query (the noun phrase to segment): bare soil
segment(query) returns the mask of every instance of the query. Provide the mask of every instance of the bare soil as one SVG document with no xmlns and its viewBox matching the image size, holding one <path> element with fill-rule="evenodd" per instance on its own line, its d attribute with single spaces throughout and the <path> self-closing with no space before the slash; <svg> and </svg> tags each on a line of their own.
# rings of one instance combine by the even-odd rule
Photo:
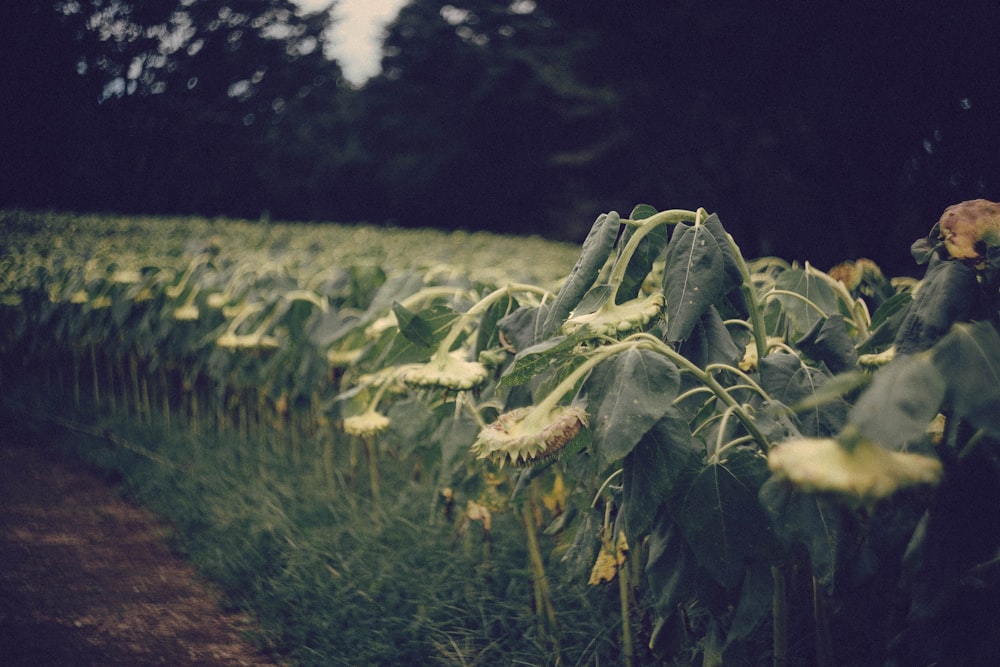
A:
<svg viewBox="0 0 1000 667">
<path fill-rule="evenodd" d="M 220 610 L 218 593 L 196 575 L 194 569 L 166 546 L 168 527 L 149 512 L 126 501 L 105 478 L 51 450 L 33 436 L 0 427 L 0 664 L 15 667 L 127 665 L 133 667 L 168 665 L 175 667 L 190 665 L 221 666 L 276 665 L 273 659 L 255 648 L 249 639 L 256 630 L 248 617 Z"/>
</svg>

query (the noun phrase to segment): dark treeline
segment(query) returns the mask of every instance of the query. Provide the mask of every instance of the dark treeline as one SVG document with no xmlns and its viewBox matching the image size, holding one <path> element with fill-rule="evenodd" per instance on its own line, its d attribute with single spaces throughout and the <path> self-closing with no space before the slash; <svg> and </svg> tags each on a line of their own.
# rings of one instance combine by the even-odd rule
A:
<svg viewBox="0 0 1000 667">
<path fill-rule="evenodd" d="M 345 83 L 338 64 L 322 55 L 329 14 L 300 15 L 288 0 L 20 0 L 0 6 L 0 205 L 110 212 L 353 221 L 536 233 L 577 242 L 599 212 L 645 202 L 660 208 L 703 206 L 720 214 L 748 255 L 773 254 L 826 266 L 840 259 L 870 255 L 895 273 L 912 271 L 907 249 L 952 202 L 1000 196 L 1000 91 L 995 44 L 1000 27 L 1000 4 L 993 2 L 943 3 L 916 13 L 907 3 L 703 2 L 693 0 L 598 3 L 539 0 L 443 2 L 413 0 L 387 30 L 381 74 L 359 89 Z"/>
</svg>

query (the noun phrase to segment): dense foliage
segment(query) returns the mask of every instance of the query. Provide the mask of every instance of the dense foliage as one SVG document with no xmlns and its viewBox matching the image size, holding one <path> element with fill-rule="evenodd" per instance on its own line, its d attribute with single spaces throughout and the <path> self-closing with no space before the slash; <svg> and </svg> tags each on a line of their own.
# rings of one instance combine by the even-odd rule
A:
<svg viewBox="0 0 1000 667">
<path fill-rule="evenodd" d="M 741 664 L 982 664 L 999 649 L 989 627 L 996 613 L 998 534 L 994 509 L 1000 488 L 998 265 L 1000 206 L 980 200 L 952 206 L 911 250 L 925 277 L 890 281 L 868 260 L 849 261 L 826 272 L 772 258 L 747 260 L 716 214 L 637 206 L 626 219 L 611 211 L 598 217 L 580 251 L 531 239 L 351 228 L 118 221 L 5 212 L 0 346 L 5 409 L 40 417 L 58 401 L 66 406 L 48 420 L 94 435 L 145 460 L 155 503 L 176 507 L 229 493 L 227 508 L 187 514 L 193 552 L 213 564 L 223 559 L 219 543 L 238 542 L 225 568 L 208 565 L 238 599 L 250 599 L 277 628 L 271 642 L 305 664 L 329 664 L 331 658 L 388 663 L 501 661 Z"/>
<path fill-rule="evenodd" d="M 751 257 L 767 253 L 827 266 L 846 256 L 869 255 L 893 273 L 913 272 L 904 248 L 951 201 L 996 196 L 998 82 L 982 70 L 991 61 L 1000 10 L 994 2 L 978 1 L 914 12 L 895 2 L 874 7 L 777 3 L 632 2 L 623 7 L 538 0 L 509 2 L 412 0 L 387 29 L 382 73 L 357 90 L 343 80 L 339 64 L 325 58 L 327 14 L 300 16 L 289 0 L 25 0 L 0 7 L 0 43 L 7 66 L 0 73 L 0 206 L 301 220 L 392 221 L 401 225 L 543 233 L 551 238 L 583 240 L 592 211 L 626 207 L 637 201 L 709 201 L 730 221 Z"/>
</svg>

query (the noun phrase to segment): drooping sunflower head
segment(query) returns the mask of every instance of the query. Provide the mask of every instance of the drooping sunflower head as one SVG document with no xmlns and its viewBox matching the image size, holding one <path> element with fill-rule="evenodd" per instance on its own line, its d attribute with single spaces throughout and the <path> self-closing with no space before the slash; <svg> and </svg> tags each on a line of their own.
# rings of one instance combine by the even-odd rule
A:
<svg viewBox="0 0 1000 667">
<path fill-rule="evenodd" d="M 402 371 L 401 378 L 406 384 L 419 387 L 432 387 L 457 390 L 466 390 L 471 389 L 481 384 L 487 379 L 489 372 L 485 366 L 478 362 L 466 361 L 455 353 L 448 354 L 435 354 L 429 362 L 408 367 Z"/>
<path fill-rule="evenodd" d="M 856 439 L 848 446 L 834 438 L 799 438 L 779 444 L 769 452 L 768 466 L 778 479 L 789 481 L 798 491 L 832 493 L 855 506 L 871 507 L 876 502 L 906 488 L 938 484 L 943 473 L 941 462 L 932 456 L 906 452 L 890 451 L 867 439 Z"/>
<path fill-rule="evenodd" d="M 381 413 L 374 410 L 368 410 L 360 414 L 347 417 L 343 420 L 343 429 L 346 434 L 365 438 L 372 437 L 388 429 L 390 423 L 390 419 Z"/>
<path fill-rule="evenodd" d="M 481 459 L 488 458 L 499 465 L 524 466 L 542 461 L 558 454 L 580 433 L 581 428 L 588 424 L 586 412 L 582 408 L 573 406 L 558 406 L 551 410 L 530 406 L 515 409 L 500 415 L 496 420 L 481 431 L 471 449 Z"/>
<path fill-rule="evenodd" d="M 609 300 L 595 312 L 572 316 L 560 328 L 564 334 L 573 334 L 581 330 L 587 331 L 595 337 L 617 337 L 642 330 L 655 318 L 662 313 L 665 303 L 663 292 L 657 292 L 645 297 L 639 297 L 618 305 Z"/>
<path fill-rule="evenodd" d="M 977 199 L 959 203 L 946 208 L 936 227 L 948 253 L 953 258 L 977 263 L 985 261 L 988 247 L 1000 245 L 1000 204 L 983 199 Z"/>
</svg>

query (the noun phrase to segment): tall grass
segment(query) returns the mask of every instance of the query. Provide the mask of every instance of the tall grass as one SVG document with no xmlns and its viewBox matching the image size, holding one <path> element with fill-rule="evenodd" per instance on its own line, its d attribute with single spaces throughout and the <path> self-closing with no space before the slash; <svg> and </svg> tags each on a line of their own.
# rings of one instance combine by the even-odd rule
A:
<svg viewBox="0 0 1000 667">
<path fill-rule="evenodd" d="M 225 605 L 254 614 L 264 631 L 254 641 L 294 665 L 555 665 L 558 661 L 548 638 L 539 636 L 530 565 L 520 515 L 512 508 L 494 513 L 488 535 L 476 522 L 463 521 L 460 507 L 449 521 L 434 480 L 419 474 L 413 457 L 383 451 L 380 465 L 382 505 L 372 503 L 368 478 L 340 466 L 332 488 L 321 462 L 323 445 L 319 438 L 305 439 L 298 461 L 263 441 L 250 442 L 234 433 L 206 435 L 165 428 L 162 417 L 150 424 L 89 411 L 67 414 L 65 404 L 42 392 L 29 393 L 8 392 L 4 420 L 33 420 L 62 449 L 120 482 L 123 491 L 173 524 L 171 545 L 225 592 Z M 581 568 L 551 567 L 552 596 L 561 631 L 559 664 L 614 664 L 618 661 L 617 585 L 588 589 Z M 543 555 L 550 561 L 558 544 L 540 534 Z M 339 454 L 347 450 L 349 442 L 333 443 Z M 44 415 L 62 415 L 55 426 Z"/>
</svg>

